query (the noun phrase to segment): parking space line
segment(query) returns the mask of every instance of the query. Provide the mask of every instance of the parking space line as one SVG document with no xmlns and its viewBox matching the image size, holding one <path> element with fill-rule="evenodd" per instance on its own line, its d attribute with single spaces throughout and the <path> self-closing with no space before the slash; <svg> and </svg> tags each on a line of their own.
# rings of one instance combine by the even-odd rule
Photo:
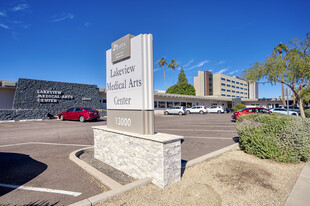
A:
<svg viewBox="0 0 310 206">
<path fill-rule="evenodd" d="M 2 184 L 0 182 L 0 187 L 3 187 L 16 189 L 27 190 L 41 192 L 55 193 L 60 194 L 68 195 L 76 197 L 82 194 L 83 193 L 68 191 L 63 190 L 59 190 L 44 188 L 34 187 L 30 187 L 18 185 Z"/>
<path fill-rule="evenodd" d="M 157 128 L 156 130 L 158 131 L 162 130 L 177 131 L 203 131 L 218 132 L 225 132 L 229 133 L 233 132 L 237 133 L 237 131 L 235 130 L 202 130 L 198 129 L 200 130 L 194 129 L 161 129 Z"/>
<path fill-rule="evenodd" d="M 53 143 L 37 142 L 28 142 L 26 143 L 20 143 L 14 144 L 4 145 L 0 145 L 0 148 L 4 147 L 17 146 L 21 145 L 34 144 L 49 145 L 67 146 L 71 146 L 84 147 L 90 147 L 94 145 L 90 145 L 74 144 L 69 144 Z"/>
</svg>

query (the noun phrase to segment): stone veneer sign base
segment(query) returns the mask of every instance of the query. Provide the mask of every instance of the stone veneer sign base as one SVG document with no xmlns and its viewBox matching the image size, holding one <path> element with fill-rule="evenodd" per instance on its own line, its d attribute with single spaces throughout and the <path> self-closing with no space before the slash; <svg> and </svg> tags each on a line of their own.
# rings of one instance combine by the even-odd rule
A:
<svg viewBox="0 0 310 206">
<path fill-rule="evenodd" d="M 175 182 L 180 181 L 181 177 L 181 141 L 182 137 L 169 134 L 157 133 L 153 135 L 140 135 L 132 133 L 110 129 L 105 126 L 93 126 L 94 134 L 94 157 L 131 176 L 139 179 L 149 177 L 153 179 L 153 183 L 163 188 Z"/>
</svg>

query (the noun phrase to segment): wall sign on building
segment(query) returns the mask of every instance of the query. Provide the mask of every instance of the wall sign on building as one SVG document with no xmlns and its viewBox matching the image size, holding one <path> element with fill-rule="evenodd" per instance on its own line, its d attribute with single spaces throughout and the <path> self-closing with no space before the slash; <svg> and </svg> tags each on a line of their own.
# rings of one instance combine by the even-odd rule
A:
<svg viewBox="0 0 310 206">
<path fill-rule="evenodd" d="M 107 123 L 109 128 L 114 129 L 142 134 L 154 134 L 154 105 L 153 82 L 153 55 L 152 34 L 141 34 L 137 36 L 128 35 L 112 43 L 112 48 L 106 51 L 106 81 L 108 118 Z"/>
<path fill-rule="evenodd" d="M 13 109 L 25 109 L 30 110 L 43 109 L 47 110 L 49 114 L 53 115 L 57 115 L 61 112 L 72 107 L 90 107 L 95 109 L 99 109 L 100 105 L 98 93 L 99 90 L 96 85 L 91 85 L 71 83 L 50 81 L 28 79 L 24 79 L 20 78 L 17 84 L 13 105 Z"/>
</svg>

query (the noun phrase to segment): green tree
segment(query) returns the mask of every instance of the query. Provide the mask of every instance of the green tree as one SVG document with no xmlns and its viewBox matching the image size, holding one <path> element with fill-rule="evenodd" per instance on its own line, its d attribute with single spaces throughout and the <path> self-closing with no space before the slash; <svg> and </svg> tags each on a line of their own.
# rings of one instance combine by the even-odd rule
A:
<svg viewBox="0 0 310 206">
<path fill-rule="evenodd" d="M 163 56 L 158 62 L 158 65 L 163 67 L 164 78 L 165 86 L 165 90 L 167 90 L 167 86 L 166 82 L 165 71 L 164 66 L 167 65 L 166 60 Z"/>
<path fill-rule="evenodd" d="M 173 86 L 174 84 L 174 74 L 175 68 L 179 67 L 178 66 L 177 62 L 174 60 L 170 60 L 172 61 L 168 64 L 168 68 L 171 68 L 173 71 Z"/>
<path fill-rule="evenodd" d="M 280 71 L 283 71 L 283 67 L 282 69 L 283 65 L 284 67 L 283 62 L 284 64 L 282 56 L 283 51 L 286 52 L 288 51 L 288 48 L 286 44 L 280 43 L 274 48 L 275 55 L 279 54 L 280 58 L 278 64 L 279 67 L 281 67 Z M 284 83 L 281 83 L 282 89 L 282 103 L 284 107 L 286 104 L 284 90 Z M 281 74 L 281 79 L 283 82 L 283 74 Z"/>
<path fill-rule="evenodd" d="M 194 86 L 188 83 L 184 83 L 186 82 L 174 85 L 167 89 L 166 93 L 177 94 L 187 95 L 191 95 L 195 96 L 196 94 L 196 92 Z"/>
<path fill-rule="evenodd" d="M 303 102 L 305 105 L 309 105 L 310 103 L 310 88 L 308 85 L 308 87 L 302 90 L 301 94 L 302 100 L 303 98 Z"/>
<path fill-rule="evenodd" d="M 296 41 L 296 39 L 293 41 L 294 47 L 290 48 L 285 54 L 283 58 L 275 53 L 277 52 L 272 52 L 272 56 L 267 56 L 264 62 L 257 62 L 253 64 L 250 68 L 243 71 L 242 75 L 244 79 L 258 81 L 262 80 L 266 80 L 266 82 L 273 84 L 279 83 L 283 83 L 293 91 L 299 104 L 300 111 L 302 117 L 305 117 L 303 106 L 303 98 L 301 94 L 302 89 L 310 85 L 310 56 L 309 52 L 310 44 L 307 44 L 310 35 L 307 35 L 307 38 L 302 41 Z"/>
<path fill-rule="evenodd" d="M 188 83 L 188 79 L 186 78 L 186 74 L 184 72 L 183 66 L 181 66 L 180 72 L 178 76 L 178 80 L 177 84 L 184 83 Z"/>
</svg>

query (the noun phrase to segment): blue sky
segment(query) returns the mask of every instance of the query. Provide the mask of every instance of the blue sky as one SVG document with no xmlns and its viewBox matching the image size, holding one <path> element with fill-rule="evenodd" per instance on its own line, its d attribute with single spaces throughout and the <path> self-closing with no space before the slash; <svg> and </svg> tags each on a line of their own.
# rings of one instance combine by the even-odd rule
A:
<svg viewBox="0 0 310 206">
<path fill-rule="evenodd" d="M 210 70 L 214 73 L 222 73 L 233 76 L 238 75 L 252 63 L 259 61 L 263 61 L 266 56 L 270 55 L 275 45 L 281 42 L 286 43 L 295 37 L 304 38 L 306 33 L 310 31 L 310 17 L 309 13 L 310 1 L 287 0 L 275 1 L 243 1 L 239 0 L 231 1 L 168 1 L 144 1 L 64 0 L 1 0 L 0 5 L 0 80 L 18 80 L 18 78 L 25 78 L 91 84 L 95 84 L 99 87 L 105 87 L 105 51 L 109 49 L 112 42 L 129 33 L 135 35 L 142 33 L 153 33 L 154 61 L 154 88 L 164 90 L 163 69 L 158 67 L 157 62 L 161 57 L 165 57 L 168 61 L 175 59 L 179 65 L 184 67 L 186 75 L 191 84 L 198 70 Z M 259 85 L 259 97 L 279 97 L 281 93 L 281 86 Z M 172 86 L 172 70 L 166 67 L 167 86 Z M 179 72 L 177 69 L 174 76 L 176 80 Z"/>
</svg>

